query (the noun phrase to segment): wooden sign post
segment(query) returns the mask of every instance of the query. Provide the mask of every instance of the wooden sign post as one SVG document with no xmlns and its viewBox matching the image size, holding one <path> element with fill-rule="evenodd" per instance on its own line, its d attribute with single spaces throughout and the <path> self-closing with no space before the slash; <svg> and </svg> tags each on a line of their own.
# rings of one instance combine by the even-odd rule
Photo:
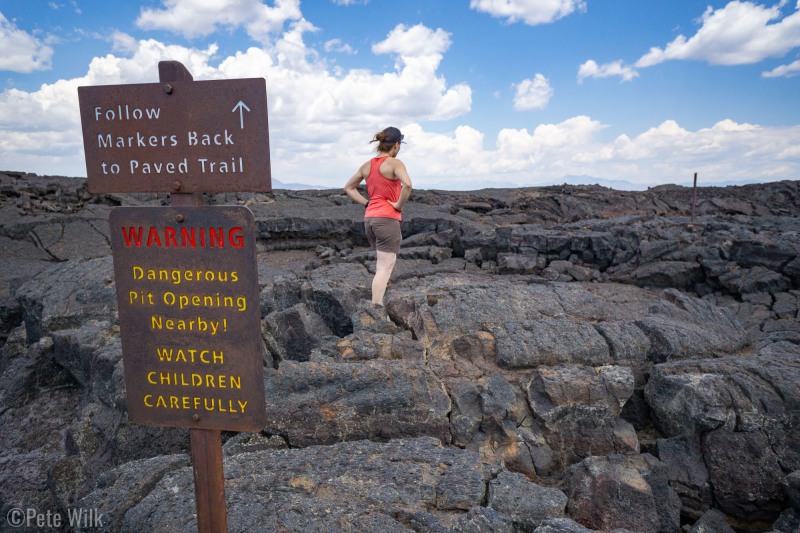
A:
<svg viewBox="0 0 800 533">
<path fill-rule="evenodd" d="M 254 223 L 252 213 L 243 206 L 202 206 L 202 192 L 271 191 L 265 80 L 259 79 L 196 82 L 180 62 L 159 62 L 159 83 L 78 88 L 90 192 L 172 192 L 170 207 L 117 207 L 110 213 L 110 223 L 129 418 L 133 423 L 190 429 L 199 533 L 227 532 L 221 430 L 260 432 L 266 422 Z"/>
</svg>

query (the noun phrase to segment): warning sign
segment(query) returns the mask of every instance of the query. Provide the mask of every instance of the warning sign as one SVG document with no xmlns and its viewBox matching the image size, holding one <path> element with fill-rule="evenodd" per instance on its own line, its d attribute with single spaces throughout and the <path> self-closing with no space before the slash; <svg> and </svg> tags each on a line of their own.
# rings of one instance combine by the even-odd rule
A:
<svg viewBox="0 0 800 533">
<path fill-rule="evenodd" d="M 259 432 L 266 423 L 261 329 L 253 215 L 246 207 L 192 206 L 188 207 L 118 207 L 111 212 L 110 223 L 129 416 L 132 422 L 149 425 Z"/>
</svg>

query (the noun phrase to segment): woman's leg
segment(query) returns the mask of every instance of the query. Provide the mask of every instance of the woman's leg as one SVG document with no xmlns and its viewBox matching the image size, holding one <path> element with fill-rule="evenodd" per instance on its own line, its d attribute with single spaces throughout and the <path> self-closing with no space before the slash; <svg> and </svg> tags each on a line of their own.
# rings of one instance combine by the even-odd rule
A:
<svg viewBox="0 0 800 533">
<path fill-rule="evenodd" d="M 388 252 L 377 251 L 377 255 L 376 272 L 372 284 L 372 303 L 382 305 L 385 292 L 394 266 L 396 261 L 397 254 Z"/>
</svg>

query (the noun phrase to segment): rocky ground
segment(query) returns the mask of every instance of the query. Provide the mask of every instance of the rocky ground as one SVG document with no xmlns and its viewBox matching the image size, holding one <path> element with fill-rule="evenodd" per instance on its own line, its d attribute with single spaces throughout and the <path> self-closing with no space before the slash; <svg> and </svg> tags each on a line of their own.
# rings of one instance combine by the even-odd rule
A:
<svg viewBox="0 0 800 533">
<path fill-rule="evenodd" d="M 463 192 L 416 191 L 403 216 L 404 244 L 382 310 L 367 303 L 374 261 L 361 228 L 362 210 L 338 190 L 209 196 L 206 203 L 247 205 L 256 217 L 268 422 L 260 434 L 223 434 L 229 531 L 427 531 L 575 533 L 582 532 L 796 532 L 800 530 L 800 200 L 797 181 L 739 187 L 699 188 L 693 205 L 692 190 L 668 185 L 636 193 L 572 186 Z M 11 508 L 63 511 L 78 507 L 102 510 L 106 531 L 195 531 L 194 492 L 187 430 L 133 425 L 127 418 L 107 215 L 115 205 L 163 205 L 164 195 L 90 195 L 83 180 L 5 172 L 0 180 L 0 531 L 17 531 L 5 521 Z"/>
</svg>

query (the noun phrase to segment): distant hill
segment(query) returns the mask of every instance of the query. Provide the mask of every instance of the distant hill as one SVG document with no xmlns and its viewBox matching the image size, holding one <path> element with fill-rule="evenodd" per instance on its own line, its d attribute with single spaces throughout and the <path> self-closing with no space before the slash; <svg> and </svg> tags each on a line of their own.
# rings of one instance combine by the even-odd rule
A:
<svg viewBox="0 0 800 533">
<path fill-rule="evenodd" d="M 295 183 L 285 183 L 279 180 L 273 178 L 271 181 L 273 189 L 296 190 L 319 190 L 330 189 L 333 187 L 325 187 L 305 184 Z"/>
<path fill-rule="evenodd" d="M 647 190 L 648 186 L 644 184 L 637 184 L 622 180 L 613 180 L 598 178 L 586 175 L 580 176 L 564 176 L 563 178 L 543 183 L 541 186 L 560 185 L 564 184 L 573 185 L 598 185 L 609 188 L 618 190 L 639 191 Z"/>
<path fill-rule="evenodd" d="M 568 184 L 569 185 L 597 185 L 617 190 L 632 191 L 644 191 L 656 185 L 634 183 L 624 180 L 615 180 L 592 177 L 587 175 L 577 176 L 573 175 L 535 185 L 538 186 L 544 186 Z M 704 182 L 700 178 L 698 181 L 698 187 L 707 187 L 711 186 L 716 187 L 739 186 L 770 182 L 775 180 L 760 180 L 754 179 L 748 180 L 716 182 L 712 183 Z M 669 184 L 687 187 L 693 187 L 693 180 L 676 181 Z"/>
</svg>

